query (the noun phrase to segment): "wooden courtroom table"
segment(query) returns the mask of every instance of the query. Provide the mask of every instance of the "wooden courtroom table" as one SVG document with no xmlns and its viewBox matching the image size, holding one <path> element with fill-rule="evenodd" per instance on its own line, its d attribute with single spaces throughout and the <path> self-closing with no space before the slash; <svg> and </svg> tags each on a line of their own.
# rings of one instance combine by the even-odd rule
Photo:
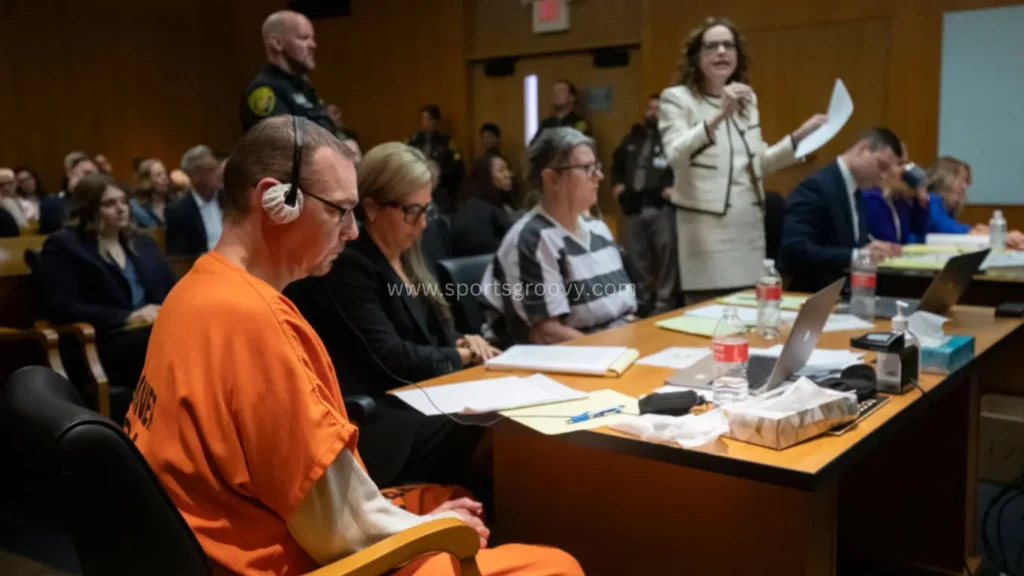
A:
<svg viewBox="0 0 1024 576">
<path fill-rule="evenodd" d="M 973 552 L 978 401 L 978 379 L 1002 375 L 1024 340 L 1021 320 L 995 318 L 991 309 L 959 305 L 952 313 L 946 332 L 975 335 L 977 356 L 971 364 L 947 377 L 924 375 L 920 386 L 928 392 L 924 399 L 917 390 L 896 397 L 841 437 L 823 436 L 781 451 L 726 439 L 692 450 L 640 440 L 605 429 L 547 437 L 506 419 L 493 427 L 496 529 L 502 541 L 537 542 L 561 547 L 578 557 L 588 575 L 738 574 L 832 575 L 839 563 L 876 574 L 879 567 L 928 567 L 923 573 L 960 574 L 965 557 Z M 670 346 L 710 346 L 709 339 L 663 330 L 653 324 L 680 311 L 575 340 L 568 345 L 627 345 L 647 356 Z M 672 370 L 635 364 L 620 379 L 554 375 L 557 380 L 580 390 L 614 389 L 637 398 L 661 386 Z M 475 367 L 422 383 L 426 386 L 499 376 L 498 372 Z M 849 339 L 860 332 L 823 333 L 820 348 L 849 348 Z M 878 328 L 887 330 L 889 321 L 879 321 Z"/>
<path fill-rule="evenodd" d="M 972 305 L 995 307 L 1007 301 L 1024 301 L 1024 268 L 994 268 L 975 275 L 959 302 Z M 920 298 L 938 272 L 933 270 L 916 270 L 879 267 L 877 278 L 877 293 L 882 296 Z"/>
</svg>

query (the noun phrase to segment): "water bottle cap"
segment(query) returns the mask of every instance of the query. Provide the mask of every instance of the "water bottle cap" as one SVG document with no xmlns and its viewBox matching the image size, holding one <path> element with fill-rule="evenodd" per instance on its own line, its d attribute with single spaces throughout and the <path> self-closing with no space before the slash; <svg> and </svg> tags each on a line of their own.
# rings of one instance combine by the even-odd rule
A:
<svg viewBox="0 0 1024 576">
<path fill-rule="evenodd" d="M 763 261 L 763 265 L 767 267 L 774 267 L 775 263 L 775 259 L 764 259 Z"/>
<path fill-rule="evenodd" d="M 994 217 L 999 218 L 1003 218 L 1003 214 L 1001 210 L 1000 209 L 996 209 L 994 212 Z"/>
</svg>

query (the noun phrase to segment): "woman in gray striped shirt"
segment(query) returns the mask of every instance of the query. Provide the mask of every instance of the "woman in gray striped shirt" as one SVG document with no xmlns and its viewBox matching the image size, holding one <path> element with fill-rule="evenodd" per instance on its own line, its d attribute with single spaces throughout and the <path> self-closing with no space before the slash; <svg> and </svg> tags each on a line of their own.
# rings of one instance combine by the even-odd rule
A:
<svg viewBox="0 0 1024 576">
<path fill-rule="evenodd" d="M 625 270 L 619 249 L 605 223 L 588 215 L 588 211 L 597 201 L 598 186 L 603 177 L 600 163 L 596 159 L 593 140 L 573 128 L 556 128 L 544 131 L 530 147 L 530 184 L 543 192 L 540 202 L 515 223 L 504 238 L 483 279 L 483 297 L 505 320 L 507 329 L 515 341 L 548 344 L 558 343 L 631 321 L 637 309 L 635 289 Z"/>
</svg>

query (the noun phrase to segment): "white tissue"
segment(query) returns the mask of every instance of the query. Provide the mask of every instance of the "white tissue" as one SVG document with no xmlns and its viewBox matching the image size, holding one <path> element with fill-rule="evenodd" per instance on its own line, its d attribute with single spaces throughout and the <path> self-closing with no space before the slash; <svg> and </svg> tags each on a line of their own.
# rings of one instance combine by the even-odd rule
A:
<svg viewBox="0 0 1024 576">
<path fill-rule="evenodd" d="M 647 440 L 675 443 L 684 448 L 692 448 L 713 442 L 729 430 L 728 420 L 722 411 L 715 409 L 699 415 L 687 415 L 676 417 L 651 414 L 630 418 L 610 427 L 614 429 Z"/>
<path fill-rule="evenodd" d="M 908 316 L 908 329 L 917 339 L 922 347 L 939 347 L 945 342 L 947 338 L 944 333 L 943 326 L 950 319 L 940 315 L 925 311 L 918 311 Z"/>
</svg>

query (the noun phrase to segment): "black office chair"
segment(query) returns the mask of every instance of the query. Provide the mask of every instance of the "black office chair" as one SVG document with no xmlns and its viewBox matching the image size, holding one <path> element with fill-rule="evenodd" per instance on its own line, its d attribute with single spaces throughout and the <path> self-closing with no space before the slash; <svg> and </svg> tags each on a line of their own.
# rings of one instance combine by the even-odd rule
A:
<svg viewBox="0 0 1024 576">
<path fill-rule="evenodd" d="M 85 575 L 130 575 L 142 572 L 156 576 L 210 575 L 210 566 L 197 540 L 134 445 L 114 422 L 84 407 L 82 400 L 68 381 L 48 368 L 33 366 L 19 369 L 9 379 L 0 404 L 0 426 L 5 437 L 18 439 L 10 444 L 18 464 L 7 469 L 19 471 L 33 470 L 21 465 L 38 466 L 39 482 L 47 486 L 46 496 L 71 535 Z"/>
<path fill-rule="evenodd" d="M 5 452 L 5 470 L 23 474 L 36 473 L 31 479 L 71 535 L 84 576 L 127 576 L 143 574 L 150 576 L 209 576 L 212 569 L 199 543 L 135 445 L 114 422 L 86 408 L 70 383 L 50 368 L 33 366 L 20 369 L 10 377 L 0 397 L 0 440 L 10 446 Z M 443 552 L 460 559 L 462 574 L 480 575 L 475 559 L 480 543 L 476 531 L 459 520 L 443 519 L 424 524 L 390 537 L 326 567 L 316 573 L 381 575 L 427 552 Z"/>
<path fill-rule="evenodd" d="M 426 262 L 435 276 L 439 274 L 438 263 L 442 260 L 448 259 L 455 256 L 454 244 L 452 232 L 451 215 L 444 214 L 431 219 L 424 230 L 421 239 L 421 245 Z"/>
<path fill-rule="evenodd" d="M 764 215 L 764 228 L 766 244 L 766 257 L 777 261 L 780 247 L 785 213 L 785 198 L 777 192 L 768 190 L 765 194 Z"/>
<path fill-rule="evenodd" d="M 480 334 L 484 322 L 484 314 L 479 297 L 473 295 L 473 287 L 479 285 L 482 280 L 487 267 L 493 260 L 494 254 L 485 254 L 475 256 L 445 259 L 438 262 L 438 279 L 451 307 L 455 327 L 461 334 Z M 458 293 L 459 287 L 463 287 L 468 294 L 460 297 Z"/>
</svg>

